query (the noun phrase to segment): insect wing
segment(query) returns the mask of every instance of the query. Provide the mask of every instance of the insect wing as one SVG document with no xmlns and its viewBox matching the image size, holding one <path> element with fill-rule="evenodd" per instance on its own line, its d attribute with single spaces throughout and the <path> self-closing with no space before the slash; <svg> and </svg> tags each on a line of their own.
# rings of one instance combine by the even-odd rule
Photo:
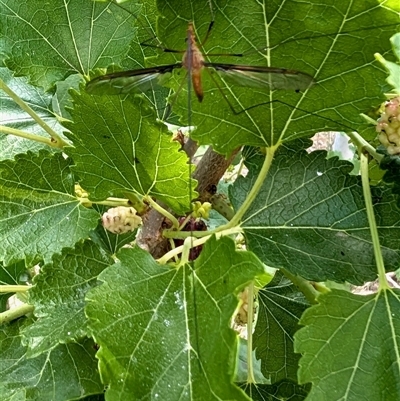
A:
<svg viewBox="0 0 400 401">
<path fill-rule="evenodd" d="M 272 90 L 280 89 L 291 90 L 305 90 L 315 83 L 314 77 L 300 71 L 269 67 L 261 67 L 229 64 L 209 63 L 205 63 L 205 66 L 214 68 L 222 77 L 237 85 L 254 88 L 266 88 Z"/>
<path fill-rule="evenodd" d="M 153 85 L 158 83 L 159 78 L 164 74 L 172 72 L 174 69 L 183 67 L 181 63 L 174 64 L 142 69 L 118 72 L 100 76 L 95 78 L 86 84 L 86 91 L 91 94 L 98 95 L 108 94 L 109 95 L 113 95 L 144 92 L 152 88 Z"/>
</svg>

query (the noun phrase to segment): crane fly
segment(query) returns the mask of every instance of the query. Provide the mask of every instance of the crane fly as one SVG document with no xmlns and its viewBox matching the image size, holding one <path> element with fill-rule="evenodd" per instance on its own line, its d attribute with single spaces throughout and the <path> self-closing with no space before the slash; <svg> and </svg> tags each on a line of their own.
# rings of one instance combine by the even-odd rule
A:
<svg viewBox="0 0 400 401">
<path fill-rule="evenodd" d="M 264 88 L 272 90 L 283 89 L 298 91 L 307 89 L 315 82 L 313 77 L 300 71 L 271 67 L 215 63 L 206 61 L 196 41 L 193 23 L 189 22 L 187 32 L 187 50 L 183 52 L 182 61 L 177 63 L 141 69 L 117 72 L 99 76 L 87 83 L 86 89 L 89 94 L 126 94 L 132 92 L 143 92 L 151 88 L 152 84 L 163 74 L 170 73 L 179 68 L 185 69 L 191 78 L 193 89 L 199 102 L 203 102 L 204 94 L 201 77 L 203 69 L 207 70 L 220 90 L 220 85 L 215 81 L 210 70 L 215 70 L 218 74 L 231 81 L 237 85 L 256 88 Z M 182 53 L 181 51 L 165 50 L 169 52 Z M 234 111 L 227 98 L 223 95 L 230 107 Z M 214 54 L 214 56 L 221 56 L 221 54 Z M 212 53 L 206 56 L 213 56 Z"/>
</svg>

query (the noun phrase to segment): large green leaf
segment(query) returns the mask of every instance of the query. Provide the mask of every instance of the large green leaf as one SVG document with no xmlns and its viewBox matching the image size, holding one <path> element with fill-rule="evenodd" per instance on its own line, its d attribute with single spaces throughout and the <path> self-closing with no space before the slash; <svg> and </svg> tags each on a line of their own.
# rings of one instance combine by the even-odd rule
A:
<svg viewBox="0 0 400 401">
<path fill-rule="evenodd" d="M 362 129 L 359 113 L 366 112 L 376 103 L 382 101 L 385 73 L 374 60 L 374 53 L 386 54 L 390 48 L 389 37 L 399 29 L 399 18 L 390 1 L 382 1 L 383 8 L 373 0 L 360 2 L 346 1 L 332 4 L 329 0 L 304 2 L 274 0 L 264 4 L 256 1 L 216 0 L 211 2 L 211 10 L 206 3 L 173 0 L 163 1 L 157 6 L 163 17 L 159 19 L 158 34 L 163 45 L 170 49 L 185 50 L 185 40 L 188 21 L 193 21 L 200 42 L 204 39 L 213 13 L 215 24 L 204 46 L 205 53 L 244 53 L 243 57 L 207 57 L 210 61 L 218 62 L 280 67 L 302 71 L 315 77 L 316 85 L 301 93 L 240 87 L 203 71 L 205 95 L 203 103 L 199 103 L 194 96 L 188 109 L 186 85 L 179 76 L 183 77 L 183 71 L 178 72 L 176 81 L 172 80 L 169 85 L 180 89 L 178 98 L 172 97 L 173 109 L 185 119 L 191 109 L 191 123 L 198 127 L 193 136 L 203 143 L 211 143 L 219 152 L 228 153 L 241 144 L 264 146 L 329 129 Z M 19 74 L 29 75 L 32 81 L 48 87 L 72 72 L 87 74 L 90 68 L 110 66 L 116 63 L 129 68 L 144 67 L 143 56 L 155 53 L 153 49 L 140 47 L 137 39 L 128 47 L 135 34 L 134 24 L 139 25 L 139 40 L 151 39 L 155 21 L 152 1 L 144 2 L 144 9 L 151 10 L 150 18 L 143 17 L 139 20 L 114 4 L 81 1 L 46 5 L 31 1 L 20 6 L 20 2 L 4 2 L 3 24 L 5 52 L 8 56 L 7 65 Z M 181 54 L 161 52 L 160 56 L 149 61 L 148 65 L 161 65 L 179 61 Z M 217 87 L 216 81 L 237 112 L 261 104 L 265 104 L 234 115 Z M 153 91 L 152 104 L 159 103 L 159 92 Z M 135 4 L 127 3 L 123 7 L 131 7 L 137 16 Z M 55 33 L 52 27 L 57 25 L 64 27 Z M 50 11 L 54 16 L 50 25 Z M 158 46 L 158 41 L 149 41 Z M 54 45 L 61 42 L 62 48 Z"/>
<path fill-rule="evenodd" d="M 35 277 L 34 286 L 29 292 L 29 302 L 36 307 L 34 313 L 38 319 L 23 331 L 23 343 L 28 346 L 27 354 L 29 358 L 37 356 L 54 348 L 60 343 L 66 343 L 75 342 L 84 337 L 89 336 L 86 317 L 84 313 L 85 295 L 89 290 L 97 285 L 97 277 L 103 269 L 112 264 L 112 259 L 104 255 L 93 242 L 87 240 L 84 244 L 79 244 L 73 249 L 66 249 L 59 255 L 54 256 L 51 264 L 43 266 L 39 275 Z"/>
<path fill-rule="evenodd" d="M 163 201 L 178 213 L 182 213 L 190 209 L 190 197 L 195 195 L 188 190 L 196 188 L 195 181 L 191 179 L 191 187 L 188 182 L 187 158 L 177 142 L 172 141 L 164 125 L 156 121 L 155 113 L 144 105 L 144 100 L 137 98 L 125 99 L 115 96 L 92 96 L 84 93 L 73 93 L 74 109 L 70 111 L 74 123 L 65 124 L 72 132 L 65 134 L 74 142 L 74 146 L 65 150 L 72 157 L 75 163 L 74 169 L 81 179 L 81 184 L 90 194 L 92 200 L 102 200 L 110 196 L 122 196 L 129 191 L 142 195 L 150 194 Z"/>
<path fill-rule="evenodd" d="M 25 259 L 27 266 L 41 258 L 48 262 L 54 253 L 60 253 L 64 247 L 73 247 L 77 241 L 88 238 L 90 230 L 95 229 L 99 217 L 97 213 L 82 206 L 79 201 L 74 195 L 74 187 L 75 181 L 70 169 L 71 160 L 66 160 L 61 153 L 52 155 L 42 150 L 38 155 L 30 154 L 17 156 L 15 161 L 4 161 L 0 163 L 0 240 L 2 244 L 0 251 L 0 258 L 7 264 L 20 260 Z"/>
<path fill-rule="evenodd" d="M 341 399 L 350 401 L 371 400 L 380 400 L 395 401 L 400 399 L 400 359 L 399 355 L 400 341 L 400 291 L 385 290 L 371 296 L 358 296 L 343 291 L 336 290 L 319 298 L 320 304 L 309 309 L 303 316 L 300 323 L 306 326 L 295 334 L 295 350 L 303 354 L 300 363 L 299 379 L 303 383 L 312 382 L 313 386 L 307 400 L 312 401 L 336 401 Z"/>
<path fill-rule="evenodd" d="M 95 357 L 95 349 L 93 341 L 88 339 L 78 344 L 60 345 L 52 351 L 36 358 L 27 358 L 26 347 L 22 346 L 19 332 L 21 328 L 28 326 L 30 322 L 25 319 L 21 319 L 11 324 L 0 326 L 0 392 L 2 401 L 62 401 L 74 399 L 79 399 L 85 395 L 102 393 L 103 389 L 97 367 L 97 361 Z"/>
<path fill-rule="evenodd" d="M 69 74 L 78 72 L 87 76 L 91 68 L 106 67 L 113 62 L 119 62 L 125 58 L 129 48 L 129 44 L 135 34 L 134 24 L 136 19 L 130 13 L 111 3 L 103 3 L 80 0 L 69 2 L 59 0 L 46 3 L 39 1 L 17 1 L 1 0 L 0 5 L 2 10 L 0 22 L 2 38 L 1 51 L 6 54 L 6 65 L 18 75 L 28 75 L 32 83 L 48 88 L 53 86 L 54 82 L 65 78 Z M 129 2 L 126 6 L 134 15 L 140 10 L 139 6 Z"/>
<path fill-rule="evenodd" d="M 137 248 L 121 250 L 117 255 L 120 262 L 105 270 L 99 277 L 103 284 L 89 292 L 87 312 L 95 340 L 100 346 L 99 355 L 101 375 L 108 386 L 107 396 L 109 400 L 160 399 L 165 401 L 188 400 L 248 400 L 245 394 L 232 383 L 235 362 L 236 336 L 229 324 L 238 302 L 237 293 L 248 282 L 264 272 L 263 266 L 251 253 L 235 251 L 233 241 L 227 238 L 217 241 L 213 238 L 205 245 L 200 257 L 194 264 L 194 270 L 186 265 L 179 268 L 172 268 L 158 265 L 149 254 Z"/>
<path fill-rule="evenodd" d="M 289 149 L 282 146 L 277 153 L 267 178 L 264 182 L 259 193 L 244 217 L 242 225 L 248 242 L 248 249 L 257 254 L 268 266 L 283 267 L 310 280 L 321 281 L 329 280 L 357 283 L 372 280 L 376 277 L 376 265 L 362 193 L 360 177 L 348 175 L 352 168 L 351 164 L 334 158 L 326 160 L 326 152 L 322 151 L 307 153 L 303 148 L 303 141 L 294 141 Z M 400 212 L 396 207 L 396 200 L 389 190 L 382 191 L 376 187 L 373 191 L 379 200 L 375 206 L 375 210 L 385 264 L 388 270 L 395 270 L 399 265 L 400 233 Z M 248 159 L 250 169 L 247 177 L 236 180 L 231 192 L 231 199 L 236 209 L 241 205 L 253 184 L 261 167 L 264 156 L 258 155 Z"/>
<path fill-rule="evenodd" d="M 210 57 L 209 61 L 218 62 L 270 66 L 298 70 L 312 75 L 318 83 L 302 93 L 281 90 L 272 92 L 262 89 L 238 87 L 222 80 L 217 80 L 237 112 L 264 102 L 269 103 L 234 116 L 209 74 L 203 73 L 205 94 L 203 102 L 199 103 L 193 93 L 191 104 L 191 122 L 197 127 L 192 136 L 204 143 L 211 143 L 219 152 L 228 153 L 240 145 L 265 146 L 326 130 L 360 130 L 363 121 L 358 113 L 368 111 L 373 104 L 383 100 L 382 91 L 385 81 L 385 73 L 374 59 L 375 52 L 386 53 L 390 48 L 389 37 L 400 28 L 399 14 L 390 9 L 387 0 L 381 3 L 386 7 L 380 7 L 375 0 L 356 2 L 348 0 L 338 2 L 314 0 L 305 2 L 276 0 L 267 2 L 232 0 L 217 0 L 212 2 L 216 22 L 203 48 L 206 53 L 245 53 L 245 57 Z M 204 40 L 211 17 L 209 8 L 202 2 L 175 0 L 161 0 L 158 5 L 163 17 L 159 22 L 159 35 L 168 48 L 185 49 L 187 23 L 193 20 L 199 41 Z M 188 112 L 187 93 L 184 86 L 174 106 L 176 111 L 186 119 Z M 180 78 L 175 85 L 175 89 L 183 82 Z M 335 121 L 319 118 L 311 112 Z M 284 105 L 276 101 L 284 102 L 291 106 Z"/>
</svg>

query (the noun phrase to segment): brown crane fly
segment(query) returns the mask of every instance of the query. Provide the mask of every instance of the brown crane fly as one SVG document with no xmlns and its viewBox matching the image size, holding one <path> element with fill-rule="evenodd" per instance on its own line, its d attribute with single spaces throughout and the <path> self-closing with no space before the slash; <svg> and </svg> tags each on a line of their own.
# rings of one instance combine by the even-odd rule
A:
<svg viewBox="0 0 400 401">
<path fill-rule="evenodd" d="M 202 70 L 206 69 L 228 103 L 232 111 L 236 113 L 213 76 L 209 69 L 213 69 L 222 76 L 237 85 L 256 88 L 265 88 L 270 90 L 283 89 L 298 91 L 307 89 L 315 82 L 313 77 L 300 71 L 270 67 L 215 63 L 206 61 L 196 41 L 193 23 L 189 22 L 187 32 L 187 50 L 183 52 L 182 61 L 177 63 L 141 69 L 117 72 L 99 76 L 87 83 L 86 89 L 89 94 L 126 94 L 132 92 L 143 92 L 150 89 L 161 74 L 171 73 L 174 69 L 185 68 L 191 79 L 193 89 L 199 102 L 202 102 L 204 95 L 201 78 Z M 181 51 L 163 49 L 167 52 L 182 53 Z M 221 56 L 221 54 L 211 54 L 208 56 Z M 211 29 L 211 22 L 206 38 Z"/>
</svg>

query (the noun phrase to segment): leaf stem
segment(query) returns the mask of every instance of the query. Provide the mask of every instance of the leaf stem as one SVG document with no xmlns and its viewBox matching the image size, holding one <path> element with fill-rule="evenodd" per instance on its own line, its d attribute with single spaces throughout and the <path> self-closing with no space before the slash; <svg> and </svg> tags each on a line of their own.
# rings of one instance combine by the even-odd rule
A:
<svg viewBox="0 0 400 401">
<path fill-rule="evenodd" d="M 375 148 L 368 143 L 365 139 L 356 132 L 347 132 L 347 134 L 351 139 L 356 147 L 359 149 L 363 149 L 370 154 L 373 158 L 379 162 L 382 160 L 383 156 L 382 154 L 377 153 Z"/>
<path fill-rule="evenodd" d="M 186 238 L 182 247 L 182 251 L 181 260 L 179 264 L 179 266 L 182 266 L 189 262 L 190 251 L 192 247 L 193 242 L 193 238 L 191 237 L 187 237 L 189 238 Z"/>
<path fill-rule="evenodd" d="M 167 218 L 171 221 L 174 228 L 177 229 L 179 228 L 179 223 L 177 219 L 170 213 L 151 198 L 150 196 L 146 195 L 143 199 L 151 205 L 153 209 L 157 210 L 159 213 Z"/>
<path fill-rule="evenodd" d="M 314 287 L 309 281 L 297 275 L 294 275 L 288 271 L 284 269 L 280 269 L 284 276 L 291 280 L 294 285 L 298 287 L 299 290 L 303 293 L 306 298 L 310 303 L 311 304 L 316 304 L 318 303 L 316 299 L 320 293 Z"/>
<path fill-rule="evenodd" d="M 195 247 L 203 244 L 213 235 L 215 235 L 217 239 L 223 236 L 228 235 L 237 234 L 242 232 L 242 229 L 237 226 L 232 228 L 221 231 L 217 233 L 213 233 L 205 231 L 184 232 L 166 231 L 162 234 L 168 238 L 187 238 L 193 235 L 190 234 L 196 233 L 209 234 L 191 242 L 191 247 Z M 175 248 L 163 255 L 161 258 L 157 259 L 157 262 L 161 264 L 165 264 L 172 258 L 181 253 L 182 253 L 184 245 Z M 175 237 L 172 235 L 164 235 L 167 234 L 180 234 L 185 233 L 185 237 L 181 236 Z"/>
<path fill-rule="evenodd" d="M 128 207 L 132 206 L 129 200 L 127 199 L 118 198 L 114 198 L 110 197 L 103 201 L 92 201 L 90 200 L 86 197 L 83 197 L 79 198 L 80 202 L 83 206 L 90 207 L 92 206 L 92 204 L 102 205 L 115 207 L 116 206 L 124 206 Z"/>
<path fill-rule="evenodd" d="M 58 148 L 59 148 L 58 144 L 57 143 L 52 141 L 51 139 L 37 135 L 28 133 L 20 130 L 5 126 L 0 126 L 0 132 L 2 132 L 6 134 L 9 134 L 38 142 L 43 143 L 51 147 Z"/>
<path fill-rule="evenodd" d="M 266 154 L 265 159 L 263 165 L 255 182 L 245 200 L 233 217 L 226 225 L 219 227 L 219 229 L 224 230 L 228 229 L 235 226 L 239 225 L 242 218 L 249 208 L 259 192 L 271 167 L 275 152 L 280 147 L 280 143 L 273 146 L 265 148 Z"/>
<path fill-rule="evenodd" d="M 252 353 L 253 347 L 253 331 L 254 309 L 254 282 L 251 282 L 248 287 L 248 291 L 247 296 L 248 294 L 247 327 L 247 365 L 248 369 L 247 374 L 247 383 L 255 384 L 256 382 L 254 375 L 254 370 Z"/>
<path fill-rule="evenodd" d="M 383 258 L 381 250 L 377 227 L 373 207 L 369 181 L 368 166 L 369 168 L 368 158 L 368 154 L 363 150 L 365 149 L 360 148 L 361 172 L 361 176 L 364 199 L 370 230 L 373 246 L 374 254 L 376 262 L 378 272 L 379 284 L 379 290 L 388 289 L 390 288 L 386 278 Z"/>
<path fill-rule="evenodd" d="M 65 146 L 70 145 L 62 139 L 58 134 L 39 117 L 33 109 L 14 92 L 8 87 L 4 81 L 0 79 L 0 89 L 4 91 L 12 99 L 13 99 L 15 103 L 19 105 L 20 108 L 29 114 L 38 125 L 42 128 L 52 137 L 53 147 L 62 148 Z M 34 140 L 38 140 L 36 135 Z"/>
<path fill-rule="evenodd" d="M 0 325 L 9 322 L 27 314 L 33 312 L 35 306 L 27 304 L 22 305 L 4 312 L 0 313 Z"/>
<path fill-rule="evenodd" d="M 28 291 L 28 289 L 32 287 L 25 285 L 1 285 L 0 288 L 0 293 L 7 293 L 14 292 L 12 293 L 19 292 L 24 292 Z"/>
</svg>

